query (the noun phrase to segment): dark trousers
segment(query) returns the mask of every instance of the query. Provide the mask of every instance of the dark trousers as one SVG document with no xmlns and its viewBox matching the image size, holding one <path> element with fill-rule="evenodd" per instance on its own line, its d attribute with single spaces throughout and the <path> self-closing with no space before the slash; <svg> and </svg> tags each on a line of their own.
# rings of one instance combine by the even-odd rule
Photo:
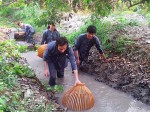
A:
<svg viewBox="0 0 150 113">
<path fill-rule="evenodd" d="M 50 86 L 54 86 L 56 83 L 56 74 L 58 78 L 63 78 L 64 76 L 64 68 L 60 69 L 56 69 L 55 65 L 54 64 L 51 60 L 48 60 L 47 64 L 48 62 L 48 64 L 50 76 L 49 83 Z"/>
<path fill-rule="evenodd" d="M 35 32 L 29 32 L 29 33 L 25 35 L 25 39 L 27 43 L 32 43 L 33 45 L 34 42 L 33 37 L 32 37 Z"/>
</svg>

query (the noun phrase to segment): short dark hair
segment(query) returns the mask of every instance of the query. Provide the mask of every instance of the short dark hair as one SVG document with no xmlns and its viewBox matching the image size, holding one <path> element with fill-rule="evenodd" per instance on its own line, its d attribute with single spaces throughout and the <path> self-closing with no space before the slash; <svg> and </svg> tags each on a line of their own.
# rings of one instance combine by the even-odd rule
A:
<svg viewBox="0 0 150 113">
<path fill-rule="evenodd" d="M 88 25 L 87 32 L 92 33 L 96 33 L 96 27 L 94 25 L 90 25 L 89 27 Z"/>
<path fill-rule="evenodd" d="M 52 25 L 55 26 L 56 25 L 55 22 L 51 21 L 50 22 L 49 20 L 48 25 Z"/>
<path fill-rule="evenodd" d="M 48 25 L 47 28 L 48 30 L 50 27 L 50 25 Z"/>
<path fill-rule="evenodd" d="M 56 42 L 56 46 L 59 46 L 57 45 L 62 46 L 63 46 L 67 44 L 68 46 L 68 39 L 67 41 L 66 37 L 61 37 L 57 39 Z"/>
<path fill-rule="evenodd" d="M 17 25 L 19 26 L 22 22 L 20 21 L 16 23 L 18 24 Z"/>
<path fill-rule="evenodd" d="M 52 22 L 48 24 L 47 29 L 51 28 L 50 27 L 50 25 L 55 26 L 55 24 L 56 23 Z"/>
</svg>

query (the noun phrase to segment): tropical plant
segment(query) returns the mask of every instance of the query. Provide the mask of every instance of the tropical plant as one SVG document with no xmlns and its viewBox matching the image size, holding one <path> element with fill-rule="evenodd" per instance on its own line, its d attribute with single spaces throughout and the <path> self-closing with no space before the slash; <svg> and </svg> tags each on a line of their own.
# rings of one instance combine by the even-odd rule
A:
<svg viewBox="0 0 150 113">
<path fill-rule="evenodd" d="M 27 1 L 21 0 L 13 0 L 15 1 L 8 0 L 4 0 L 6 1 L 2 1 L 0 6 L 1 12 L 1 14 L 9 16 L 14 16 L 14 13 L 12 12 L 16 12 L 19 16 L 16 18 L 27 18 L 26 21 L 29 20 L 29 23 L 33 23 L 39 26 L 47 25 L 48 23 L 55 22 L 60 22 L 61 18 L 64 16 L 63 13 L 71 13 L 72 11 L 76 12 L 80 10 L 84 10 L 88 11 L 96 17 L 105 16 L 109 15 L 113 10 L 114 12 L 115 4 L 116 6 L 118 2 L 121 8 L 123 3 L 124 4 L 129 8 L 134 6 L 144 4 L 145 2 L 145 7 L 148 6 L 150 0 L 108 0 L 66 0 L 65 1 L 59 0 L 47 0 L 43 1 L 39 0 L 25 0 Z M 33 18 L 33 20 L 32 21 L 28 18 Z M 18 10 L 19 11 L 21 12 L 19 13 L 18 14 Z M 121 2 L 122 4 L 119 3 Z M 34 3 L 34 7 L 33 5 Z"/>
<path fill-rule="evenodd" d="M 14 40 L 10 40 L 0 43 L 0 84 L 0 111 L 3 112 L 13 112 L 28 111 L 41 112 L 48 111 L 52 111 L 52 110 L 54 107 L 54 105 L 50 102 L 45 105 L 45 103 L 39 103 L 35 102 L 35 98 L 31 96 L 30 98 L 22 98 L 24 97 L 24 93 L 22 91 L 21 86 L 19 82 L 19 79 L 22 78 L 30 77 L 33 81 L 36 81 L 34 77 L 35 77 L 35 75 L 31 68 L 25 63 L 20 63 L 21 58 L 20 55 L 18 48 L 19 45 L 16 44 Z M 54 89 L 57 90 L 62 91 L 62 87 L 60 86 L 58 86 Z M 31 109 L 29 109 L 29 105 L 30 106 L 32 105 Z M 21 51 L 23 51 L 22 48 Z"/>
</svg>

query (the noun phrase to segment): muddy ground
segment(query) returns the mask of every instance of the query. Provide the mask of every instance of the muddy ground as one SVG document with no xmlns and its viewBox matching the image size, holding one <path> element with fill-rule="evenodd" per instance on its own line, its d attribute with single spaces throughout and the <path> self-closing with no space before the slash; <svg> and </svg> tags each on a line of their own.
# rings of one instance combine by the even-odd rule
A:
<svg viewBox="0 0 150 113">
<path fill-rule="evenodd" d="M 54 111 L 56 112 L 57 111 L 61 112 L 65 110 L 58 104 L 58 98 L 54 94 L 58 92 L 50 89 L 48 90 L 47 91 L 47 87 L 44 83 L 43 85 L 36 76 L 34 72 L 35 71 L 32 71 L 35 76 L 31 78 L 26 77 L 18 78 L 17 80 L 21 88 L 21 101 L 25 103 L 23 104 L 22 104 L 17 108 L 15 108 L 19 111 L 21 111 L 23 107 L 25 111 L 31 112 L 35 112 Z M 10 34 L 10 29 L 4 28 L 0 28 L 0 43 L 6 40 L 10 39 L 9 32 Z M 18 60 L 20 64 L 25 65 L 29 65 L 26 59 L 22 58 L 19 58 Z M 37 44 L 38 43 L 40 42 L 40 36 L 38 33 L 34 35 L 34 38 Z M 11 59 L 7 59 L 8 61 L 6 62 L 14 62 L 13 58 Z M 24 40 L 24 38 L 16 39 L 20 37 L 13 37 L 17 40 Z M 32 44 L 27 44 L 28 47 L 32 47 L 34 46 L 29 46 Z"/>
<path fill-rule="evenodd" d="M 128 35 L 130 39 L 134 40 L 134 44 L 129 45 L 125 47 L 125 51 L 121 54 L 115 53 L 112 48 L 112 51 L 104 51 L 109 55 L 110 61 L 108 62 L 103 62 L 98 52 L 95 47 L 92 48 L 87 62 L 84 62 L 81 68 L 81 70 L 95 76 L 97 81 L 106 83 L 108 85 L 116 89 L 120 90 L 129 94 L 146 104 L 150 105 L 150 41 L 149 43 L 150 37 L 150 30 L 147 26 L 140 28 L 142 27 L 126 27 L 126 31 L 118 31 L 112 35 L 111 36 L 112 39 L 120 35 Z"/>
<path fill-rule="evenodd" d="M 113 47 L 110 51 L 105 51 L 105 48 L 104 51 L 109 55 L 110 61 L 111 62 L 103 62 L 96 48 L 92 48 L 87 62 L 83 62 L 83 64 L 81 68 L 81 70 L 85 72 L 95 76 L 97 81 L 106 83 L 108 85 L 114 88 L 122 91 L 127 93 L 131 95 L 137 99 L 142 101 L 142 102 L 147 104 L 150 105 L 150 29 L 149 27 L 145 25 L 146 26 L 128 26 L 126 27 L 122 30 L 116 31 L 110 34 L 113 43 L 117 37 L 118 37 L 122 35 L 128 36 L 134 43 L 125 47 L 125 51 L 124 52 L 120 54 L 113 51 Z M 35 40 L 36 40 L 38 44 L 40 41 L 41 34 L 36 34 L 35 36 Z M 6 35 L 3 37 L 7 37 L 6 39 L 9 39 Z M 0 40 L 4 40 L 2 39 L 0 39 Z"/>
</svg>

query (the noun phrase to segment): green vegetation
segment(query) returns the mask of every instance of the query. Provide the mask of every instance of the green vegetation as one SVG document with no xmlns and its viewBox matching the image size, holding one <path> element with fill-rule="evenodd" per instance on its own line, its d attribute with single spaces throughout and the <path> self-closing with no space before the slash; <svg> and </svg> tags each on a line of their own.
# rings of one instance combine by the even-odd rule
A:
<svg viewBox="0 0 150 113">
<path fill-rule="evenodd" d="M 61 85 L 56 85 L 53 87 L 48 86 L 50 85 L 46 85 L 47 83 L 43 86 L 45 86 L 47 91 L 48 91 L 61 92 L 62 94 L 63 90 L 63 86 Z"/>
<path fill-rule="evenodd" d="M 86 32 L 87 26 L 92 24 L 96 26 L 97 30 L 97 35 L 100 39 L 101 42 L 104 49 L 107 50 L 118 53 L 121 53 L 125 51 L 125 47 L 134 43 L 125 35 L 118 36 L 113 39 L 110 38 L 110 33 L 122 31 L 126 26 L 138 26 L 141 24 L 137 20 L 131 19 L 129 20 L 125 18 L 124 14 L 132 14 L 139 13 L 143 15 L 143 16 L 147 18 L 149 27 L 150 27 L 150 3 L 149 5 L 150 0 L 118 0 L 112 3 L 111 0 L 72 0 L 71 4 L 68 0 L 44 0 L 46 1 L 38 0 L 4 0 L 0 0 L 0 27 L 17 27 L 16 24 L 18 21 L 22 21 L 22 22 L 31 24 L 36 30 L 36 32 L 43 32 L 46 27 L 48 23 L 55 21 L 59 23 L 63 16 L 63 12 L 70 14 L 72 11 L 77 12 L 81 10 L 91 14 L 91 18 L 87 18 L 84 25 L 78 30 L 69 34 L 64 34 L 68 39 L 72 46 L 73 46 L 76 38 L 81 34 Z M 27 111 L 29 110 L 27 106 L 30 106 L 31 102 L 34 101 L 34 98 L 28 98 L 25 100 L 22 99 L 21 87 L 17 79 L 23 77 L 34 78 L 35 75 L 29 66 L 25 64 L 20 64 L 20 52 L 24 52 L 27 51 L 27 46 L 22 46 L 16 45 L 15 41 L 9 40 L 0 44 L 0 111 L 5 112 L 10 111 L 14 112 L 23 111 Z M 50 111 L 54 107 L 51 103 L 46 109 L 44 104 L 34 105 L 32 111 L 39 111 L 43 112 L 46 111 Z M 56 92 L 62 92 L 64 88 L 60 85 L 56 85 L 53 89 L 47 86 L 46 85 L 46 90 L 49 91 L 53 90 Z M 108 15 L 115 17 L 114 23 L 105 19 Z M 36 49 L 38 46 L 36 44 Z"/>
<path fill-rule="evenodd" d="M 102 46 L 107 50 L 113 50 L 115 52 L 120 53 L 124 51 L 125 50 L 125 46 L 128 45 L 132 44 L 134 42 L 132 41 L 126 36 L 121 36 L 116 38 L 115 41 L 112 42 L 111 40 L 112 40 L 109 35 L 111 33 L 115 31 L 119 31 L 123 29 L 125 29 L 123 28 L 129 25 L 130 26 L 137 26 L 138 24 L 139 23 L 135 20 L 133 20 L 131 19 L 130 21 L 124 18 L 121 17 L 117 19 L 116 18 L 117 24 L 113 25 L 110 21 L 106 21 L 103 19 L 88 19 L 84 22 L 88 24 L 86 24 L 83 26 L 77 31 L 67 35 L 65 34 L 64 34 L 68 39 L 71 45 L 74 45 L 76 38 L 81 34 L 86 32 L 87 26 L 92 24 L 96 26 L 97 30 L 96 36 L 98 36 L 100 38 Z"/>
<path fill-rule="evenodd" d="M 27 46 L 21 45 L 18 46 L 18 51 L 22 53 L 26 51 L 27 51 L 28 47 L 27 49 Z"/>
<path fill-rule="evenodd" d="M 21 93 L 20 86 L 17 81 L 17 77 L 25 76 L 29 76 L 31 77 L 35 76 L 31 73 L 31 71 L 28 67 L 24 66 L 24 68 L 20 63 L 19 65 L 18 61 L 20 57 L 19 52 L 13 41 L 7 41 L 0 44 L 0 68 L 1 66 L 0 71 L 0 93 L 1 97 L 0 98 L 0 110 L 3 111 L 16 111 L 16 109 L 19 105 L 20 106 L 19 102 L 21 98 Z M 10 62 L 9 60 L 10 58 Z"/>
<path fill-rule="evenodd" d="M 115 52 L 119 53 L 123 53 L 125 51 L 125 47 L 134 43 L 134 42 L 125 35 L 118 37 L 115 41 L 114 43 L 113 41 L 111 48 L 115 50 Z"/>
<path fill-rule="evenodd" d="M 128 0 L 115 0 L 117 1 L 108 0 L 70 0 L 61 1 L 63 0 L 47 0 L 43 1 L 39 0 L 32 0 L 28 1 L 20 0 L 15 1 L 7 0 L 2 0 L 1 4 L 0 5 L 0 15 L 3 16 L 11 18 L 15 20 L 22 20 L 28 23 L 29 23 L 35 27 L 43 26 L 48 24 L 49 22 L 53 21 L 60 22 L 62 16 L 63 16 L 62 12 L 69 12 L 67 13 L 73 12 L 71 11 L 77 12 L 80 10 L 85 10 L 98 17 L 101 16 L 108 16 L 113 11 L 119 10 L 120 11 L 125 11 L 131 9 L 129 10 L 136 11 L 141 11 L 141 9 L 148 11 L 149 11 L 150 8 L 146 8 L 150 6 L 149 5 L 150 0 L 132 0 L 134 1 Z"/>
<path fill-rule="evenodd" d="M 5 16 L 0 16 L 0 28 L 1 26 L 4 27 L 10 27 L 8 28 L 12 27 L 16 27 L 15 26 L 11 19 L 9 18 L 3 17 Z"/>
<path fill-rule="evenodd" d="M 4 112 L 8 112 L 27 111 L 42 111 L 40 112 L 48 111 L 52 111 L 50 110 L 54 107 L 53 106 L 52 104 L 48 104 L 48 108 L 45 108 L 45 103 L 37 105 L 39 106 L 33 105 L 33 106 L 32 110 L 28 109 L 28 106 L 30 106 L 31 102 L 35 101 L 34 100 L 34 98 L 25 98 L 25 99 L 21 96 L 23 96 L 23 91 L 22 93 L 21 87 L 18 81 L 18 78 L 27 77 L 33 79 L 35 76 L 34 72 L 31 69 L 27 64 L 23 63 L 20 62 L 21 59 L 19 50 L 20 52 L 20 49 L 22 53 L 23 49 L 12 40 L 8 40 L 0 44 L 0 83 L 0 111 Z M 55 88 L 58 89 L 60 88 Z"/>
<path fill-rule="evenodd" d="M 150 13 L 146 13 L 148 14 L 145 14 L 145 16 L 148 22 L 148 26 L 150 27 Z"/>
</svg>

